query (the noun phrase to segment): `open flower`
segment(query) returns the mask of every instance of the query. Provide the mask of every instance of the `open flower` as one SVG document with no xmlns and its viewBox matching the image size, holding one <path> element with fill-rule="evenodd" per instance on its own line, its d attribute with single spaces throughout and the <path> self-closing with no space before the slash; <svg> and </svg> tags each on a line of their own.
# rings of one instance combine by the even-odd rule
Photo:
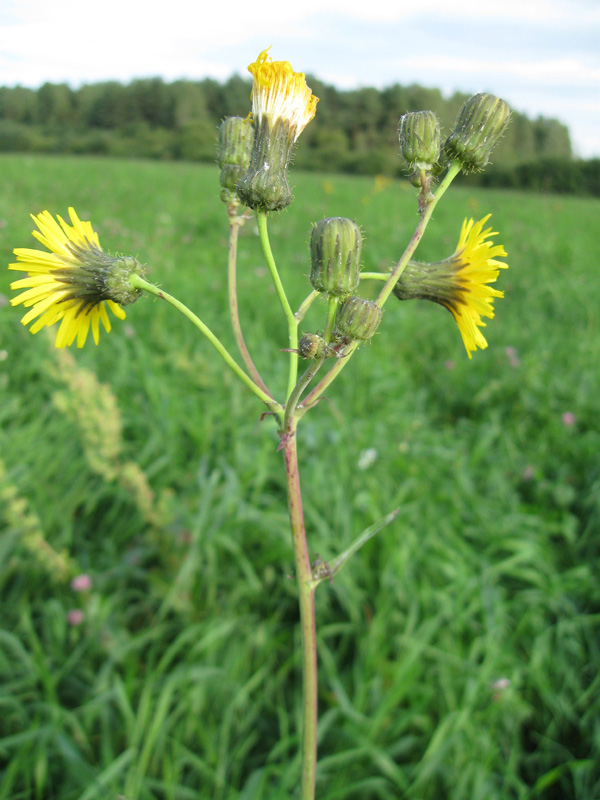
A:
<svg viewBox="0 0 600 800">
<path fill-rule="evenodd" d="M 286 121 L 290 128 L 290 133 L 295 141 L 306 126 L 315 116 L 318 98 L 311 94 L 311 89 L 307 86 L 304 73 L 295 73 L 288 61 L 273 61 L 268 54 L 268 49 L 261 52 L 256 61 L 248 66 L 249 72 L 253 75 L 252 104 L 253 117 L 258 125 L 263 117 L 267 117 L 273 124 L 278 119 Z"/>
<path fill-rule="evenodd" d="M 430 264 L 410 261 L 394 289 L 394 293 L 400 300 L 415 299 L 428 299 L 446 307 L 452 314 L 458 325 L 468 356 L 477 348 L 484 349 L 489 345 L 479 329 L 486 324 L 481 317 L 494 318 L 493 300 L 504 296 L 503 292 L 489 286 L 496 281 L 501 268 L 508 268 L 507 264 L 495 259 L 507 255 L 503 246 L 493 243 L 490 238 L 498 234 L 490 228 L 483 228 L 491 214 L 474 223 L 473 219 L 464 220 L 455 253 L 446 260 Z"/>
<path fill-rule="evenodd" d="M 252 100 L 252 115 L 255 127 L 254 143 L 248 171 L 237 184 L 237 193 L 244 204 L 251 208 L 263 211 L 275 211 L 286 207 L 291 201 L 292 197 L 287 178 L 287 172 L 294 144 L 302 131 L 315 115 L 318 100 L 307 86 L 304 73 L 295 73 L 288 61 L 273 61 L 265 49 L 248 68 L 253 77 Z"/>
<path fill-rule="evenodd" d="M 81 221 L 73 208 L 69 208 L 71 226 L 58 215 L 56 220 L 47 210 L 32 218 L 40 230 L 31 234 L 51 252 L 22 248 L 13 250 L 18 263 L 9 264 L 9 269 L 25 271 L 28 276 L 10 284 L 12 290 L 25 289 L 22 293 L 11 300 L 11 305 L 21 304 L 30 309 L 21 320 L 24 326 L 35 320 L 30 329 L 33 334 L 60 321 L 55 343 L 58 348 L 69 346 L 76 340 L 78 347 L 83 347 L 91 326 L 93 339 L 98 345 L 100 321 L 108 333 L 112 329 L 106 307 L 119 319 L 125 319 L 125 314 L 121 307 L 135 301 L 141 295 L 141 290 L 135 289 L 128 283 L 128 275 L 132 273 L 142 274 L 143 269 L 135 258 L 110 256 L 101 249 L 98 238 L 89 221 Z"/>
</svg>

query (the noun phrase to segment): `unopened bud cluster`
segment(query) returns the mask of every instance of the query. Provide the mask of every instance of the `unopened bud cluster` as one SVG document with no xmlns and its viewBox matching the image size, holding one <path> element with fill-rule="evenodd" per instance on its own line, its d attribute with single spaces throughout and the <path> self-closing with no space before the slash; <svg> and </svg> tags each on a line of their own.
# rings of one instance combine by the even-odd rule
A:
<svg viewBox="0 0 600 800">
<path fill-rule="evenodd" d="M 315 290 L 331 296 L 343 297 L 352 294 L 360 283 L 360 263 L 362 247 L 362 237 L 359 226 L 349 218 L 324 218 L 313 226 L 310 245 L 311 259 L 311 267 L 310 282 Z"/>
<path fill-rule="evenodd" d="M 474 96 L 465 102 L 461 109 L 454 129 L 444 144 L 445 155 L 451 160 L 458 160 L 465 172 L 469 172 L 483 169 L 489 161 L 490 154 L 504 133 L 509 122 L 510 112 L 508 105 L 502 100 L 490 94 L 481 93 Z"/>
</svg>

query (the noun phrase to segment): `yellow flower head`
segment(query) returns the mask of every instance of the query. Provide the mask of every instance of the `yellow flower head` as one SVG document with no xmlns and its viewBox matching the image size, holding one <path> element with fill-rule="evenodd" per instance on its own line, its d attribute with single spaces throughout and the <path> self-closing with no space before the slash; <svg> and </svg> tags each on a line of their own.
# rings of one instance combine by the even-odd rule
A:
<svg viewBox="0 0 600 800">
<path fill-rule="evenodd" d="M 136 300 L 141 293 L 128 284 L 127 275 L 133 272 L 141 274 L 142 269 L 136 260 L 130 257 L 114 257 L 104 252 L 100 246 L 98 236 L 88 221 L 81 221 L 73 208 L 69 208 L 71 226 L 58 215 L 56 220 L 47 210 L 32 218 L 40 230 L 31 232 L 33 236 L 51 252 L 21 248 L 13 250 L 18 263 L 9 264 L 9 269 L 24 271 L 28 276 L 10 284 L 13 290 L 26 290 L 10 301 L 13 306 L 21 304 L 30 309 L 21 320 L 24 326 L 35 320 L 30 329 L 33 335 L 46 326 L 51 326 L 60 321 L 55 343 L 58 348 L 69 346 L 76 340 L 78 347 L 83 347 L 91 326 L 93 339 L 98 345 L 100 320 L 108 333 L 112 329 L 106 307 L 119 319 L 125 319 L 125 314 L 121 307 Z"/>
<path fill-rule="evenodd" d="M 272 61 L 267 50 L 261 52 L 256 61 L 248 66 L 248 70 L 253 75 L 252 104 L 253 117 L 259 124 L 264 115 L 272 122 L 281 119 L 288 122 L 295 142 L 302 131 L 315 115 L 318 98 L 311 94 L 311 89 L 307 86 L 304 73 L 295 73 L 288 61 Z"/>
<path fill-rule="evenodd" d="M 429 299 L 446 307 L 452 314 L 459 328 L 468 356 L 478 348 L 485 349 L 489 345 L 479 329 L 487 324 L 481 318 L 494 318 L 493 300 L 504 296 L 503 292 L 489 286 L 496 281 L 501 268 L 508 268 L 507 264 L 495 259 L 507 256 L 504 246 L 492 243 L 490 237 L 497 235 L 491 227 L 483 228 L 491 214 L 475 223 L 472 219 L 464 221 L 455 253 L 449 258 L 441 262 L 426 264 L 410 261 L 393 291 L 399 299 Z"/>
</svg>

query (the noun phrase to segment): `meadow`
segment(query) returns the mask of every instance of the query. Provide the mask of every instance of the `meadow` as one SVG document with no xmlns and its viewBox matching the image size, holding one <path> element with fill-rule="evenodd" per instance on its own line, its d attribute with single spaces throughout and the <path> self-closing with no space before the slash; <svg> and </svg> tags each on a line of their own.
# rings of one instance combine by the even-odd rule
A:
<svg viewBox="0 0 600 800">
<path fill-rule="evenodd" d="M 600 391 L 600 249 L 598 200 L 456 187 L 440 203 L 416 257 L 433 262 L 453 253 L 463 218 L 489 214 L 511 264 L 498 281 L 505 293 L 485 331 L 490 347 L 468 359 L 451 314 L 435 304 L 389 302 L 379 334 L 357 354 L 300 429 L 299 448 L 310 549 L 326 560 L 345 548 L 360 531 L 398 506 L 398 518 L 364 547 L 334 580 L 316 591 L 320 681 L 318 796 L 321 800 L 597 800 L 600 796 L 600 480 L 598 406 Z M 295 797 L 299 778 L 298 743 L 301 703 L 298 615 L 282 466 L 275 426 L 252 395 L 235 381 L 190 323 L 164 303 L 143 297 L 96 347 L 58 352 L 44 332 L 32 337 L 8 303 L 15 274 L 2 269 L 0 281 L 0 800 L 282 800 Z M 1 156 L 0 161 L 0 252 L 6 265 L 14 247 L 33 247 L 31 212 L 66 213 L 70 204 L 96 227 L 104 250 L 135 255 L 149 266 L 149 278 L 188 304 L 234 350 L 226 303 L 227 218 L 219 197 L 216 166 L 61 157 Z M 325 216 L 351 216 L 364 229 L 364 268 L 385 269 L 398 259 L 417 221 L 415 190 L 403 181 L 292 172 L 295 202 L 269 222 L 273 249 L 293 307 L 308 294 L 310 224 Z M 239 242 L 240 311 L 248 343 L 266 382 L 284 392 L 286 331 L 253 224 L 247 224 Z M 91 576 L 91 588 L 75 592 L 70 581 L 81 573 Z M 322 323 L 309 316 L 304 329 L 312 331 Z"/>
</svg>

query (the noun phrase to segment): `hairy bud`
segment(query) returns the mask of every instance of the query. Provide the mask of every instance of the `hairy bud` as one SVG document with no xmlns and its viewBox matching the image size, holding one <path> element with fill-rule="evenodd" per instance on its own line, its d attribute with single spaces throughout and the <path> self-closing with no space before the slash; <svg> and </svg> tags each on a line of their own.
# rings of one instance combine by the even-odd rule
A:
<svg viewBox="0 0 600 800">
<path fill-rule="evenodd" d="M 431 111 L 410 112 L 401 117 L 398 129 L 398 133 L 401 149 L 401 155 L 411 169 L 422 169 L 432 171 L 439 161 L 441 142 L 440 125 L 436 114 Z"/>
<path fill-rule="evenodd" d="M 362 246 L 362 236 L 357 224 L 348 218 L 324 218 L 313 226 L 310 245 L 311 257 L 311 269 L 310 280 L 314 289 L 332 296 L 347 296 L 357 289 L 360 281 L 360 262 Z"/>
<path fill-rule="evenodd" d="M 480 170 L 487 165 L 491 153 L 505 131 L 509 121 L 510 113 L 508 105 L 502 100 L 490 94 L 481 93 L 474 96 L 465 102 L 460 112 L 454 129 L 443 146 L 448 159 L 457 159 L 465 172 Z"/>
<path fill-rule="evenodd" d="M 220 184 L 224 189 L 235 190 L 236 184 L 248 169 L 254 138 L 254 128 L 250 122 L 239 117 L 230 117 L 223 120 L 219 128 L 218 164 L 221 169 Z"/>
<path fill-rule="evenodd" d="M 375 302 L 355 296 L 351 296 L 340 305 L 336 318 L 336 333 L 354 340 L 368 340 L 374 335 L 381 321 L 382 315 L 382 310 Z"/>
</svg>

